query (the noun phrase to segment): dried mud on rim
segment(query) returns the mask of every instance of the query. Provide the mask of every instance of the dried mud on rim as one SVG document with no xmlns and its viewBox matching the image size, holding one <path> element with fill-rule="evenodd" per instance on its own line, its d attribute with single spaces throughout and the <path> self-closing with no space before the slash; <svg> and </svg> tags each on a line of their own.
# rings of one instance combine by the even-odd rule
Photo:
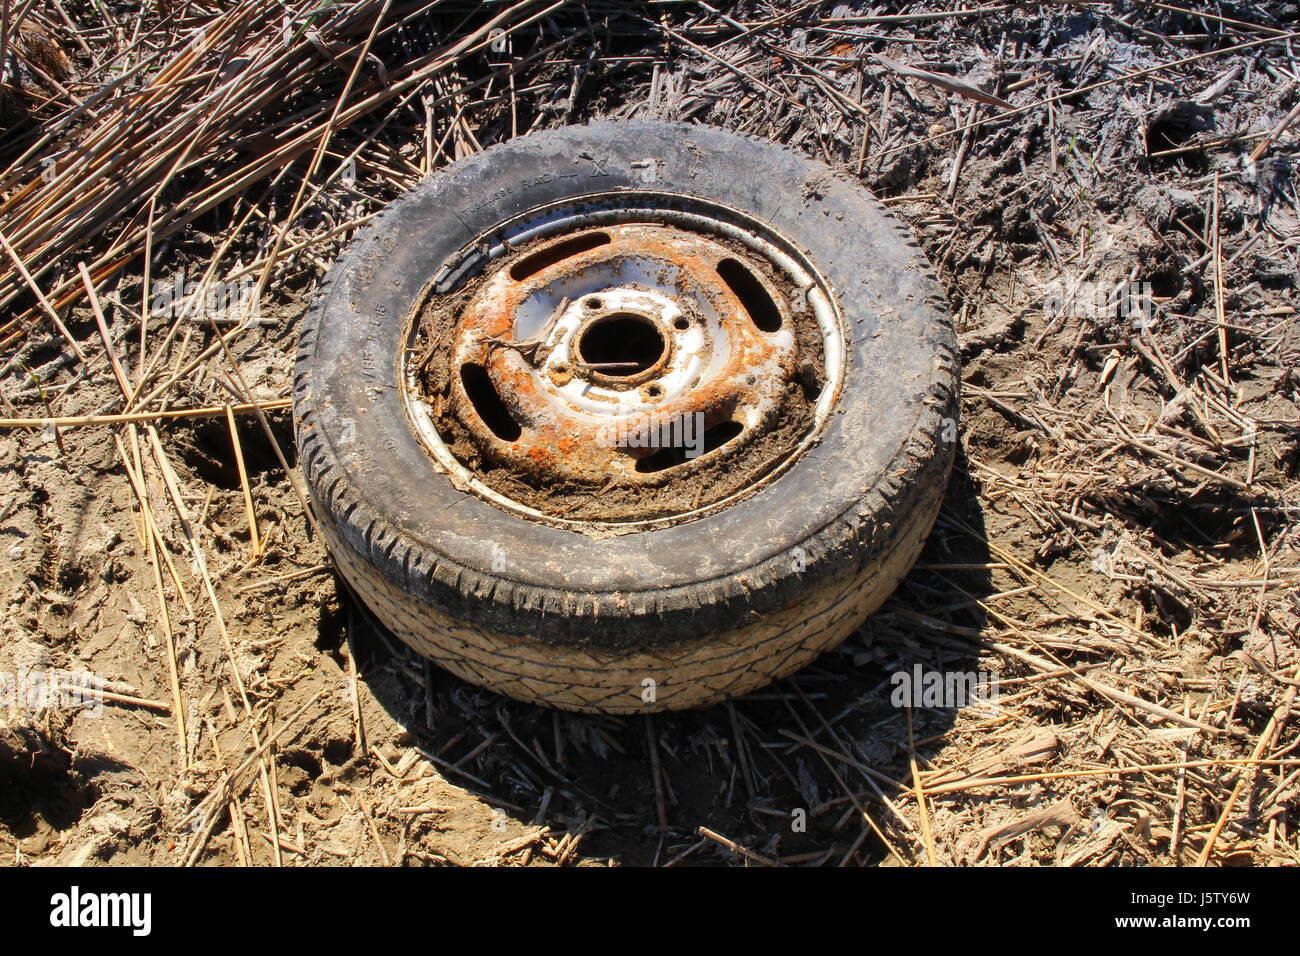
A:
<svg viewBox="0 0 1300 956">
<path fill-rule="evenodd" d="M 530 464 L 526 469 L 495 458 L 487 428 L 476 433 L 471 423 L 484 420 L 472 400 L 462 403 L 453 381 L 457 367 L 450 357 L 463 314 L 482 299 L 487 276 L 478 276 L 444 295 L 432 294 L 414 313 L 410 369 L 415 371 L 418 399 L 429 404 L 440 437 L 456 460 L 494 491 L 513 502 L 591 533 L 628 533 L 739 500 L 761 488 L 761 482 L 788 465 L 814 439 L 816 401 L 827 381 L 824 345 L 810 309 L 791 315 L 788 305 L 781 305 L 783 320 L 793 325 L 795 346 L 788 380 L 769 387 L 769 408 L 757 427 L 725 438 L 726 450 L 697 462 L 680 461 L 677 467 L 652 469 L 630 481 L 606 472 L 608 459 L 628 458 L 632 452 L 597 434 L 578 437 L 579 422 L 547 421 L 548 431 L 561 433 L 560 447 L 569 449 L 562 472 L 536 464 L 550 459 L 546 442 L 536 447 L 537 461 L 530 457 L 531 446 L 514 446 L 513 456 Z M 696 387 L 692 385 L 671 409 L 649 409 L 628 421 L 605 426 L 609 437 L 625 442 L 629 437 L 651 446 L 645 433 L 700 420 L 697 453 L 707 448 L 711 430 L 730 424 L 739 414 L 733 406 L 721 419 L 706 399 L 688 410 L 682 403 Z M 759 269 L 784 304 L 796 295 L 787 278 L 783 287 L 771 262 L 759 265 L 745 245 L 724 235 L 687 233 L 749 263 L 744 269 Z M 546 348 L 529 339 L 523 346 L 500 333 L 487 339 L 485 364 L 507 349 L 533 350 L 527 361 L 535 367 Z M 497 274 L 531 258 L 550 243 L 562 244 L 567 240 L 550 237 L 521 245 L 505 261 L 490 264 L 485 271 Z M 578 370 L 556 365 L 550 375 L 562 374 L 566 383 Z M 490 321 L 497 313 L 494 304 L 479 307 Z M 700 324 L 705 319 L 693 310 L 688 322 Z M 756 391 L 759 384 L 751 372 L 748 383 Z M 567 297 L 559 302 L 561 312 L 569 303 Z M 749 321 L 742 307 L 736 317 Z M 664 453 L 676 450 L 665 441 Z"/>
<path fill-rule="evenodd" d="M 1197 16 L 1157 3 L 993 4 L 963 12 L 942 4 L 683 5 L 574 3 L 391 5 L 365 0 L 335 9 L 291 1 L 287 21 L 251 1 L 159 22 L 140 6 L 64 4 L 73 25 L 34 9 L 7 25 L 0 160 L 0 388 L 6 425 L 0 439 L 0 858 L 9 864 L 717 864 L 1282 865 L 1300 863 L 1298 723 L 1300 338 L 1296 322 L 1298 96 L 1294 3 L 1209 4 Z M 287 405 L 297 319 L 331 260 L 358 226 L 430 170 L 517 133 L 601 116 L 703 121 L 794 146 L 863 181 L 912 227 L 941 274 L 962 336 L 964 389 L 960 463 L 920 565 L 856 637 L 794 678 L 721 708 L 657 718 L 597 718 L 551 713 L 495 697 L 438 672 L 375 629 L 333 576 L 298 492 Z M 998 698 L 948 709 L 900 692 L 932 672 L 996 677 Z M 256 324 L 229 323 L 257 301 Z"/>
</svg>

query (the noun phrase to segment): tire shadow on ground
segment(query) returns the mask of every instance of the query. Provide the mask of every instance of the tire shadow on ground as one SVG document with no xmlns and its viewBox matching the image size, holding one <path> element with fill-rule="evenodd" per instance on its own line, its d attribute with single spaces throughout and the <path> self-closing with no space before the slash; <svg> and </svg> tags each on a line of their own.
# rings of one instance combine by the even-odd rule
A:
<svg viewBox="0 0 1300 956">
<path fill-rule="evenodd" d="M 791 677 L 730 702 L 695 711 L 628 717 L 566 713 L 517 702 L 475 687 L 425 661 L 390 635 L 340 586 L 344 618 L 365 686 L 413 745 L 433 756 L 436 771 L 526 826 L 545 826 L 566 851 L 563 861 L 645 865 L 821 865 L 921 861 L 924 855 L 911 800 L 911 756 L 923 770 L 940 760 L 960 705 L 994 711 L 997 679 L 979 671 L 984 598 L 990 594 L 989 553 L 980 503 L 960 454 L 940 516 L 917 564 L 882 608 L 840 646 Z"/>
</svg>

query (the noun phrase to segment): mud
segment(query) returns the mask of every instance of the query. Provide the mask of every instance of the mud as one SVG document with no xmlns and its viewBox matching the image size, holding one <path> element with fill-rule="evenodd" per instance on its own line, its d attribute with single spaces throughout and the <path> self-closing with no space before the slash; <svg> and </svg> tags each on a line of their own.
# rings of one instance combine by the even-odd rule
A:
<svg viewBox="0 0 1300 956">
<path fill-rule="evenodd" d="M 619 532 L 618 523 L 649 521 L 706 509 L 725 500 L 729 505 L 754 492 L 756 482 L 791 460 L 791 449 L 798 447 L 813 427 L 815 398 L 826 378 L 821 334 L 807 310 L 791 316 L 796 335 L 795 374 L 779 393 L 775 407 L 762 429 L 747 431 L 735 440 L 693 461 L 684 455 L 677 465 L 629 480 L 610 473 L 596 475 L 589 481 L 559 479 L 548 471 L 523 472 L 496 458 L 493 445 L 481 439 L 477 409 L 456 399 L 460 391 L 452 387 L 450 353 L 463 308 L 476 297 L 484 277 L 471 277 L 462 288 L 434 297 L 420 307 L 413 338 L 414 367 L 420 369 L 420 390 L 432 408 L 440 436 L 461 463 L 474 471 L 489 487 L 524 507 L 571 522 L 589 523 L 592 534 Z M 780 279 L 766 263 L 759 262 L 738 241 L 711 235 L 710 240 L 730 249 L 763 272 L 773 288 L 782 289 Z M 546 239 L 521 246 L 493 269 L 509 269 L 511 263 L 527 259 Z"/>
</svg>

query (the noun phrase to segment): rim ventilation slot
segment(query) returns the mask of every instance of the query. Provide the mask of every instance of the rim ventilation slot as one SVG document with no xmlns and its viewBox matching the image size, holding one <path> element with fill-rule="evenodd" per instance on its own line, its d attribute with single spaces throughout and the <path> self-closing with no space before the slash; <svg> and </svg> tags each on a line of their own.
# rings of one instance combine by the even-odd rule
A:
<svg viewBox="0 0 1300 956">
<path fill-rule="evenodd" d="M 462 365 L 460 371 L 461 381 L 470 402 L 483 422 L 498 439 L 510 442 L 518 440 L 522 433 L 519 424 L 514 420 L 485 368 L 479 364 L 467 363 Z"/>
<path fill-rule="evenodd" d="M 739 261 L 730 258 L 720 261 L 716 271 L 740 301 L 756 327 L 767 333 L 777 332 L 782 325 L 780 311 L 765 287 L 751 271 Z"/>
<path fill-rule="evenodd" d="M 639 473 L 653 473 L 682 464 L 688 461 L 685 447 L 667 447 L 658 450 L 638 460 L 635 465 L 635 470 Z M 730 421 L 721 423 L 705 430 L 703 434 L 703 449 L 699 457 L 717 449 L 741 434 L 745 427 L 739 422 Z"/>
<path fill-rule="evenodd" d="M 510 268 L 510 277 L 516 281 L 521 281 L 534 275 L 548 267 L 578 254 L 611 243 L 609 235 L 599 232 L 594 232 L 574 237 L 551 245 L 521 259 Z"/>
</svg>

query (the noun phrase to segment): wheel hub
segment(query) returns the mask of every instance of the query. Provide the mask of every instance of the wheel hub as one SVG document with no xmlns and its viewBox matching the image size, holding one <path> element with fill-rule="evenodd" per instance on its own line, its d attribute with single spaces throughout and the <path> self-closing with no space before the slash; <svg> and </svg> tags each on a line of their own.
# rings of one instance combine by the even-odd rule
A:
<svg viewBox="0 0 1300 956">
<path fill-rule="evenodd" d="M 439 460 L 454 459 L 473 489 L 553 519 L 623 523 L 679 517 L 719 503 L 752 487 L 794 455 L 830 406 L 822 394 L 841 366 L 827 351 L 826 312 L 833 312 L 828 293 L 778 249 L 760 241 L 742 242 L 725 231 L 659 214 L 660 221 L 617 221 L 588 210 L 550 233 L 515 246 L 504 236 L 478 276 L 455 291 L 436 294 L 414 326 L 420 373 L 409 377 L 419 398 L 412 415 Z"/>
</svg>

